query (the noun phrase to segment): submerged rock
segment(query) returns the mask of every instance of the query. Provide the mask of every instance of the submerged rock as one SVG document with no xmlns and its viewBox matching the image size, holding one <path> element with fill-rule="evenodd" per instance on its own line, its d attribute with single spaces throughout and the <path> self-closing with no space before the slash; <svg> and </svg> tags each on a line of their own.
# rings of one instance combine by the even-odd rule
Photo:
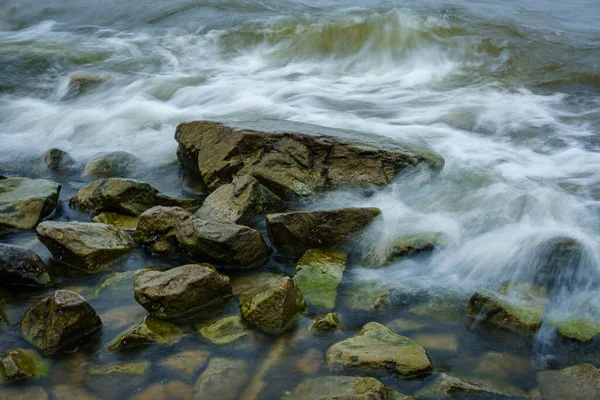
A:
<svg viewBox="0 0 600 400">
<path fill-rule="evenodd" d="M 433 350 L 438 350 L 454 352 L 458 350 L 459 345 L 458 340 L 456 335 L 452 334 L 421 334 L 413 337 L 414 341 L 428 349 Z"/>
<path fill-rule="evenodd" d="M 310 331 L 315 334 L 319 334 L 338 331 L 344 330 L 343 329 L 338 313 L 329 313 L 324 316 L 315 320 L 315 322 L 311 326 Z"/>
<path fill-rule="evenodd" d="M 408 400 L 413 398 L 402 395 L 387 387 L 377 379 L 369 377 L 337 376 L 326 376 L 322 377 L 308 379 L 299 384 L 294 390 L 291 395 L 283 397 L 282 400 L 328 399 L 345 400 Z"/>
<path fill-rule="evenodd" d="M 55 259 L 88 272 L 94 272 L 100 269 L 106 264 L 131 250 L 134 244 L 132 238 L 126 233 L 111 225 L 95 223 L 67 222 L 45 221 L 37 227 L 37 237 L 50 251 Z"/>
<path fill-rule="evenodd" d="M 36 386 L 31 386 L 27 387 L 20 387 L 0 388 L 0 400 L 49 400 L 49 394 L 44 388 Z"/>
<path fill-rule="evenodd" d="M 0 233 L 17 230 L 29 230 L 35 228 L 38 223 L 53 212 L 56 207 L 61 187 L 59 184 L 49 180 L 41 179 L 17 178 L 8 178 L 0 180 Z"/>
<path fill-rule="evenodd" d="M 391 370 L 403 376 L 408 376 L 426 372 L 433 370 L 433 364 L 427 352 L 423 347 L 406 337 L 395 334 L 390 328 L 375 322 L 370 322 L 364 326 L 356 336 L 334 344 L 328 349 L 326 355 L 327 363 L 333 371 L 340 371 L 348 369 L 355 369 L 372 372 Z"/>
<path fill-rule="evenodd" d="M 487 291 L 476 292 L 469 301 L 468 308 L 468 314 L 479 319 L 485 324 L 528 335 L 534 334 L 541 326 L 543 310 L 547 299 L 545 289 L 526 282 L 518 281 L 505 283 L 497 292 Z"/>
<path fill-rule="evenodd" d="M 217 122 L 204 121 L 180 124 L 177 128 L 175 137 L 179 144 L 178 156 L 182 164 L 199 172 L 209 189 L 213 190 L 232 181 L 234 176 L 251 175 L 279 196 L 307 196 L 330 189 L 357 186 L 380 186 L 389 184 L 401 172 L 420 164 L 427 165 L 438 172 L 443 166 L 444 160 L 432 150 L 389 142 L 379 139 L 377 146 L 363 143 L 356 138 L 364 138 L 360 133 L 330 129 L 318 126 L 277 121 L 264 122 L 268 129 L 260 130 L 243 129 L 257 125 L 250 122 L 240 129 Z"/>
<path fill-rule="evenodd" d="M 126 282 L 129 290 L 131 287 L 131 281 L 132 281 L 141 275 L 148 272 L 153 270 L 149 268 L 142 268 L 144 269 L 133 270 L 122 272 L 114 272 L 106 275 L 103 279 L 94 290 L 93 293 L 94 296 L 98 296 L 101 292 L 105 290 L 114 289 L 118 286 L 122 286 Z"/>
<path fill-rule="evenodd" d="M 442 373 L 432 382 L 417 392 L 414 396 L 416 399 L 425 398 L 443 399 L 464 398 L 465 395 L 482 396 L 485 398 L 528 398 L 527 394 L 524 390 L 508 385 L 499 385 L 486 381 L 485 382 L 469 379 L 463 379 Z"/>
<path fill-rule="evenodd" d="M 191 385 L 180 381 L 172 381 L 164 384 L 163 382 L 150 385 L 149 387 L 129 398 L 129 400 L 190 400 L 193 396 L 193 389 Z"/>
<path fill-rule="evenodd" d="M 0 243 L 0 286 L 48 286 L 52 284 L 53 280 L 49 273 L 47 267 L 35 252 L 15 246 Z"/>
<path fill-rule="evenodd" d="M 257 216 L 264 213 L 274 211 L 283 207 L 283 203 L 281 199 L 261 184 L 253 177 L 246 175 L 241 177 L 235 177 L 231 183 L 220 186 L 205 199 L 201 208 L 195 213 L 202 218 L 229 223 L 242 224 L 248 223 Z"/>
<path fill-rule="evenodd" d="M 180 328 L 167 322 L 148 316 L 141 322 L 114 338 L 108 345 L 108 349 L 112 351 L 123 351 L 152 344 L 172 344 L 177 342 L 184 336 L 184 331 Z"/>
<path fill-rule="evenodd" d="M 581 284 L 586 285 L 592 277 L 587 273 L 579 278 L 580 268 L 584 256 L 585 246 L 576 239 L 565 237 L 551 239 L 542 244 L 540 250 L 539 258 L 541 264 L 537 267 L 533 282 L 537 285 L 542 286 L 550 290 L 557 288 L 568 288 L 572 289 L 577 287 Z"/>
<path fill-rule="evenodd" d="M 421 323 L 408 319 L 398 318 L 385 324 L 397 333 L 409 332 L 413 331 L 417 331 L 425 327 L 425 325 Z"/>
<path fill-rule="evenodd" d="M 241 317 L 237 316 L 231 316 L 222 319 L 210 325 L 198 329 L 198 331 L 204 338 L 217 345 L 229 345 L 242 344 L 244 340 L 253 332 L 245 325 Z"/>
<path fill-rule="evenodd" d="M 231 286 L 228 277 L 218 272 L 210 264 L 196 264 L 177 267 L 164 272 L 152 271 L 143 274 L 134 282 L 134 294 L 136 301 L 154 315 L 161 318 L 167 318 L 180 316 L 213 304 L 231 295 Z"/>
<path fill-rule="evenodd" d="M 21 331 L 26 340 L 38 348 L 41 353 L 45 355 L 52 354 L 100 329 L 102 322 L 92 307 L 81 295 L 65 290 L 58 290 L 31 307 L 26 311 L 20 324 Z"/>
<path fill-rule="evenodd" d="M 173 370 L 184 375 L 186 378 L 190 378 L 205 366 L 210 356 L 210 352 L 203 350 L 196 349 L 194 350 L 187 350 L 170 356 L 162 360 L 159 365 Z"/>
<path fill-rule="evenodd" d="M 141 160 L 132 154 L 124 151 L 116 151 L 113 152 L 101 154 L 88 161 L 84 167 L 83 176 L 114 177 L 126 176 L 142 165 Z"/>
<path fill-rule="evenodd" d="M 581 400 L 596 399 L 600 398 L 600 370 L 589 364 L 579 364 L 557 371 L 545 371 L 538 373 L 537 379 L 542 396 L 546 400 Z"/>
<path fill-rule="evenodd" d="M 508 354 L 496 352 L 486 352 L 480 359 L 472 373 L 477 376 L 485 376 L 507 381 L 513 378 L 522 378 L 531 372 L 531 364 L 530 360 L 524 357 Z"/>
<path fill-rule="evenodd" d="M 95 216 L 92 220 L 93 222 L 106 224 L 111 225 L 124 230 L 131 231 L 135 230 L 139 221 L 139 217 L 128 216 L 110 212 L 105 212 Z"/>
<path fill-rule="evenodd" d="M 301 253 L 309 249 L 328 248 L 344 244 L 369 225 L 377 217 L 381 214 L 381 210 L 377 208 L 343 208 L 341 209 L 291 212 L 267 215 L 267 227 L 271 241 L 275 247 L 282 251 L 292 253 Z"/>
<path fill-rule="evenodd" d="M 391 294 L 389 289 L 382 286 L 376 282 L 355 282 L 350 284 L 346 287 L 342 297 L 342 303 L 344 307 L 360 311 L 369 312 L 387 310 L 391 305 Z"/>
<path fill-rule="evenodd" d="M 550 320 L 549 324 L 556 327 L 560 335 L 565 338 L 583 343 L 587 343 L 600 335 L 600 320 L 589 318 L 583 317 L 572 317 L 565 319 Z"/>
<path fill-rule="evenodd" d="M 145 211 L 155 206 L 178 206 L 190 210 L 195 210 L 200 206 L 200 202 L 193 199 L 182 199 L 170 197 L 163 194 L 149 184 L 138 180 L 128 179 L 114 178 L 96 181 L 78 191 L 71 200 L 71 205 L 94 213 L 109 212 L 132 216 L 139 216 Z"/>
<path fill-rule="evenodd" d="M 82 95 L 96 88 L 106 81 L 106 78 L 98 76 L 94 76 L 74 75 L 69 78 L 69 82 L 67 90 L 67 96 L 73 96 Z"/>
<path fill-rule="evenodd" d="M 337 289 L 341 282 L 343 274 L 346 268 L 347 256 L 345 252 L 337 250 L 323 250 L 316 249 L 312 250 L 308 250 L 297 263 L 294 281 L 301 291 L 308 303 L 314 307 L 326 309 L 333 309 L 336 303 Z"/>
<path fill-rule="evenodd" d="M 196 382 L 194 390 L 194 400 L 212 400 L 216 399 L 223 400 L 233 400 L 237 398 L 239 393 L 249 380 L 249 376 L 248 372 L 249 366 L 246 361 L 226 358 L 212 358 L 209 363 L 206 369 Z"/>
<path fill-rule="evenodd" d="M 13 349 L 5 352 L 0 360 L 0 383 L 8 383 L 32 379 L 37 379 L 45 376 L 49 373 L 50 367 L 50 363 L 39 356 L 35 351 L 22 349 Z"/>
<path fill-rule="evenodd" d="M 306 310 L 306 302 L 300 291 L 291 278 L 287 277 L 283 277 L 270 285 L 263 291 L 251 297 L 245 299 L 241 304 L 241 313 L 243 318 L 250 324 L 263 332 L 271 334 L 279 334 L 293 327 L 299 318 L 303 315 Z"/>
<path fill-rule="evenodd" d="M 420 233 L 403 236 L 395 240 L 392 251 L 391 258 L 395 258 L 408 256 L 419 253 L 422 253 L 434 250 L 436 247 L 444 245 L 450 242 L 449 237 L 443 233 Z"/>
<path fill-rule="evenodd" d="M 279 280 L 283 276 L 269 271 L 258 270 L 256 271 L 250 271 L 241 275 L 230 275 L 233 295 L 241 301 L 248 297 L 250 297 L 266 289 L 271 284 Z"/>
<path fill-rule="evenodd" d="M 75 161 L 68 153 L 57 148 L 52 148 L 47 150 L 42 157 L 42 162 L 46 165 L 48 169 L 55 170 L 59 170 L 65 168 L 69 168 L 75 164 Z"/>
</svg>

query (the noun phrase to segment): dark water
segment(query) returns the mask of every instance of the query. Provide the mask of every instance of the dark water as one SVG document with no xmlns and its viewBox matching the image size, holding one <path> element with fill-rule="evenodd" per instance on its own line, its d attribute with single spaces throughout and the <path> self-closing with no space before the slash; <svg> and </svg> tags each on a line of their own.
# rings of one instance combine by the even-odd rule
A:
<svg viewBox="0 0 600 400">
<path fill-rule="evenodd" d="M 579 346 L 559 340 L 553 331 L 545 328 L 532 341 L 513 336 L 481 334 L 465 317 L 466 302 L 475 289 L 496 288 L 506 280 L 531 279 L 538 271 L 542 254 L 534 250 L 549 239 L 567 236 L 578 240 L 585 248 L 576 282 L 600 279 L 600 153 L 600 3 L 596 1 L 355 1 L 75 1 L 5 0 L 0 3 L 0 172 L 49 177 L 64 184 L 60 207 L 53 219 L 90 220 L 68 207 L 69 197 L 88 182 L 76 175 L 54 175 L 37 167 L 40 155 L 49 147 L 61 147 L 82 163 L 101 151 L 128 150 L 148 163 L 142 177 L 170 195 L 204 195 L 176 164 L 174 126 L 186 120 L 274 118 L 356 130 L 364 134 L 429 145 L 446 159 L 445 171 L 426 185 L 406 185 L 367 196 L 357 192 L 335 193 L 306 207 L 364 205 L 381 207 L 385 220 L 384 232 L 364 240 L 375 265 L 400 234 L 437 230 L 452 238 L 452 246 L 428 256 L 406 259 L 377 270 L 353 265 L 346 270 L 340 296 L 354 283 L 373 283 L 391 289 L 394 306 L 386 313 L 357 313 L 340 304 L 337 309 L 349 331 L 341 336 L 292 340 L 278 365 L 267 372 L 267 387 L 259 398 L 278 398 L 306 377 L 294 364 L 307 353 L 322 354 L 329 344 L 355 332 L 368 320 L 388 322 L 400 317 L 424 324 L 406 336 L 449 335 L 457 343 L 448 350 L 429 349 L 437 370 L 468 375 L 486 351 L 508 352 L 525 358 L 528 371 L 507 378 L 513 385 L 528 390 L 536 386 L 534 371 L 587 361 L 600 366 L 597 343 Z M 182 323 L 188 334 L 175 346 L 154 346 L 125 355 L 114 355 L 103 348 L 119 332 L 143 318 L 143 309 L 135 304 L 129 283 L 89 300 L 102 315 L 125 308 L 126 324 L 110 317 L 95 342 L 55 358 L 52 376 L 32 384 L 52 388 L 67 382 L 103 398 L 127 398 L 153 382 L 181 380 L 191 384 L 197 377 L 182 377 L 159 365 L 163 357 L 191 348 L 247 359 L 255 371 L 275 339 L 267 337 L 247 348 L 217 348 L 197 335 L 194 326 L 207 318 Z M 599 317 L 600 293 L 585 283 L 575 291 L 557 293 L 548 305 L 547 318 Z M 125 385 L 118 381 L 106 384 L 72 371 L 129 360 L 151 360 L 150 373 Z M 140 249 L 112 267 L 118 271 L 176 266 L 183 261 L 151 257 Z M 52 262 L 61 278 L 59 286 L 76 289 L 88 297 L 103 276 L 75 276 Z M 82 96 L 68 96 L 69 76 L 104 77 L 104 83 Z M 455 310 L 444 322 L 409 311 L 416 305 L 433 301 Z M 50 255 L 31 232 L 4 237 L 0 240 L 32 248 L 49 261 Z M 386 374 L 381 381 L 409 395 L 433 378 L 405 380 Z M 14 324 L 25 309 L 46 292 L 16 293 Z M 15 327 L 3 327 L 0 350 L 25 345 Z M 274 258 L 260 270 L 292 275 L 295 261 Z M 233 300 L 222 312 L 234 312 L 238 306 Z"/>
</svg>

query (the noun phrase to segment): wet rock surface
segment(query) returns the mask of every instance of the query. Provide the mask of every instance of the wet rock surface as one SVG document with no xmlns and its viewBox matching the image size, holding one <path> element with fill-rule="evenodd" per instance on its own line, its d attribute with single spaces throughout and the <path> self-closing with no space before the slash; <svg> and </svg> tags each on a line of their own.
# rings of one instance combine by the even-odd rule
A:
<svg viewBox="0 0 600 400">
<path fill-rule="evenodd" d="M 122 177 L 132 173 L 142 165 L 141 160 L 132 154 L 124 151 L 117 151 L 98 155 L 87 162 L 84 168 L 83 176 L 107 177 Z"/>
<path fill-rule="evenodd" d="M 177 342 L 184 336 L 184 331 L 171 323 L 152 317 L 146 317 L 143 321 L 127 330 L 113 339 L 108 345 L 108 349 L 112 351 L 123 351 L 153 344 L 172 344 Z"/>
<path fill-rule="evenodd" d="M 388 388 L 377 379 L 368 377 L 342 376 L 328 376 L 305 380 L 296 387 L 291 395 L 283 397 L 282 400 L 327 399 L 338 399 L 342 400 L 361 399 L 386 400 L 401 399 L 406 400 L 413 399 L 409 396 L 401 395 Z"/>
<path fill-rule="evenodd" d="M 124 230 L 131 231 L 135 230 L 139 221 L 139 217 L 128 216 L 110 212 L 103 212 L 93 218 L 93 222 L 101 223 L 111 225 Z"/>
<path fill-rule="evenodd" d="M 48 268 L 35 252 L 15 246 L 0 243 L 0 286 L 48 286 L 52 284 L 53 280 L 49 273 Z"/>
<path fill-rule="evenodd" d="M 42 358 L 33 350 L 19 349 L 13 349 L 5 352 L 0 360 L 0 383 L 9 383 L 33 379 L 37 379 L 45 376 L 49 373 L 50 367 L 50 363 Z"/>
<path fill-rule="evenodd" d="M 321 334 L 344 330 L 342 324 L 340 320 L 339 314 L 335 313 L 329 313 L 324 316 L 320 318 L 317 318 L 311 326 L 310 331 L 315 334 Z"/>
<path fill-rule="evenodd" d="M 464 398 L 464 396 L 472 396 L 476 398 L 491 398 L 508 399 L 512 398 L 519 399 L 527 399 L 529 396 L 525 391 L 514 387 L 500 386 L 493 383 L 480 381 L 473 379 L 464 379 L 442 373 L 431 383 L 419 391 L 413 396 L 417 399 Z"/>
<path fill-rule="evenodd" d="M 247 327 L 241 317 L 237 316 L 231 316 L 222 319 L 214 323 L 204 327 L 201 327 L 198 331 L 204 338 L 217 345 L 240 345 L 244 343 L 244 340 L 248 338 L 252 331 Z"/>
<path fill-rule="evenodd" d="M 294 277 L 294 281 L 309 304 L 316 308 L 331 309 L 335 308 L 338 287 L 341 283 L 342 277 L 346 267 L 347 255 L 343 251 L 335 250 L 316 250 L 308 250 L 297 263 Z"/>
<path fill-rule="evenodd" d="M 42 157 L 42 161 L 47 168 L 51 170 L 58 170 L 71 167 L 75 165 L 75 161 L 70 155 L 70 154 L 57 148 L 52 148 L 47 150 Z"/>
<path fill-rule="evenodd" d="M 550 400 L 568 399 L 577 400 L 591 399 L 600 397 L 600 370 L 589 364 L 579 364 L 557 371 L 545 371 L 538 373 L 537 379 L 543 399 Z"/>
<path fill-rule="evenodd" d="M 220 357 L 211 359 L 207 367 L 197 381 L 194 388 L 194 400 L 212 400 L 218 398 L 224 400 L 235 400 L 249 379 L 249 366 L 247 361 Z"/>
</svg>

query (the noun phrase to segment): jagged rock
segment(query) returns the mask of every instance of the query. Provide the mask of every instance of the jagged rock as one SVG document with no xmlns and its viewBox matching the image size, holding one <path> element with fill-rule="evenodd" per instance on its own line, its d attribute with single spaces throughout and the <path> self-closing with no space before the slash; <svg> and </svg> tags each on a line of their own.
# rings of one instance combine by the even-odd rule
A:
<svg viewBox="0 0 600 400">
<path fill-rule="evenodd" d="M 231 183 L 220 186 L 205 199 L 201 208 L 195 213 L 202 218 L 228 223 L 243 224 L 247 223 L 257 216 L 264 213 L 274 211 L 283 207 L 283 203 L 281 199 L 261 184 L 253 177 L 246 175 L 241 177 L 235 177 Z"/>
<path fill-rule="evenodd" d="M 319 334 L 331 332 L 339 331 L 343 330 L 341 322 L 338 313 L 329 313 L 324 316 L 316 320 L 311 326 L 310 330 L 312 333 Z"/>
<path fill-rule="evenodd" d="M 468 302 L 468 315 L 479 319 L 486 324 L 519 333 L 531 335 L 535 333 L 541 325 L 544 307 L 547 300 L 545 289 L 526 282 L 517 281 L 504 284 L 497 292 L 487 291 L 476 292 Z"/>
<path fill-rule="evenodd" d="M 333 371 L 340 371 L 348 369 L 355 369 L 373 372 L 391 370 L 403 376 L 408 376 L 426 372 L 433 370 L 433 364 L 427 352 L 423 347 L 406 337 L 395 334 L 390 328 L 375 322 L 370 322 L 364 326 L 360 332 L 355 336 L 333 345 L 327 350 L 326 357 L 327 363 Z"/>
<path fill-rule="evenodd" d="M 8 383 L 32 379 L 37 379 L 45 376 L 49 373 L 50 367 L 50 363 L 39 356 L 35 351 L 22 349 L 13 349 L 5 352 L 0 360 L 0 383 Z"/>
<path fill-rule="evenodd" d="M 47 267 L 35 252 L 15 246 L 0 243 L 0 285 L 5 286 L 48 286 L 52 284 L 53 280 L 48 271 Z"/>
<path fill-rule="evenodd" d="M 341 299 L 344 307 L 350 308 L 356 310 L 368 312 L 380 311 L 388 309 L 391 305 L 391 294 L 388 288 L 382 286 L 376 282 L 355 282 L 348 285 Z"/>
<path fill-rule="evenodd" d="M 149 184 L 141 181 L 130 179 L 112 178 L 110 179 L 98 180 L 78 191 L 71 200 L 71 205 L 94 213 L 109 212 L 132 216 L 139 216 L 145 211 L 155 206 L 178 206 L 190 210 L 195 210 L 200 206 L 200 202 L 193 199 L 182 199 L 170 197 L 163 194 Z"/>
<path fill-rule="evenodd" d="M 109 212 L 103 212 L 92 219 L 93 222 L 106 224 L 111 225 L 123 230 L 130 231 L 135 231 L 138 223 L 139 219 L 138 217 L 123 215 L 115 213 Z"/>
<path fill-rule="evenodd" d="M 17 230 L 27 230 L 35 228 L 38 223 L 44 218 L 51 214 L 56 207 L 61 187 L 58 183 L 43 179 L 15 178 L 0 179 L 0 233 Z"/>
<path fill-rule="evenodd" d="M 132 396 L 129 400 L 189 400 L 193 398 L 193 390 L 192 386 L 180 381 L 172 381 L 167 383 L 158 383 L 151 385 L 143 391 Z"/>
<path fill-rule="evenodd" d="M 498 398 L 502 399 L 507 398 L 528 398 L 527 393 L 523 390 L 513 386 L 496 384 L 492 382 L 469 379 L 463 379 L 442 373 L 439 377 L 419 391 L 413 396 L 418 399 L 423 398 L 445 399 L 464 398 L 465 394 L 484 396 L 491 398 Z"/>
<path fill-rule="evenodd" d="M 381 214 L 381 210 L 377 208 L 343 208 L 341 209 L 293 212 L 272 214 L 267 215 L 267 227 L 271 241 L 275 247 L 282 251 L 292 253 L 301 253 L 309 249 L 328 248 L 344 244 L 369 225 L 375 218 Z"/>
<path fill-rule="evenodd" d="M 564 319 L 555 319 L 548 321 L 550 325 L 555 326 L 562 337 L 582 343 L 587 343 L 600 335 L 600 320 L 593 318 L 581 316 L 582 317 L 575 316 Z"/>
<path fill-rule="evenodd" d="M 600 370 L 589 364 L 579 364 L 557 371 L 545 371 L 538 373 L 537 379 L 542 396 L 546 400 L 581 400 L 596 399 L 600 398 Z"/>
<path fill-rule="evenodd" d="M 164 272 L 154 271 L 146 272 L 136 279 L 134 286 L 134 294 L 136 301 L 154 315 L 161 318 L 177 317 L 186 314 L 215 303 L 231 295 L 231 286 L 228 277 L 218 272 L 209 264 L 184 265 Z"/>
<path fill-rule="evenodd" d="M 333 309 L 336 303 L 337 289 L 341 282 L 343 274 L 346 268 L 347 256 L 345 252 L 338 250 L 326 250 L 314 249 L 307 251 L 297 263 L 294 281 L 301 291 L 308 303 L 314 307 L 326 309 Z"/>
<path fill-rule="evenodd" d="M 114 177 L 124 176 L 132 172 L 142 164 L 140 159 L 130 153 L 122 151 L 113 152 L 101 154 L 88 161 L 84 168 L 83 176 Z"/>
<path fill-rule="evenodd" d="M 299 318 L 303 315 L 306 310 L 306 302 L 300 291 L 291 278 L 287 277 L 283 277 L 270 285 L 263 291 L 249 298 L 246 298 L 241 304 L 241 313 L 244 320 L 262 332 L 273 334 L 279 334 L 293 327 Z"/>
<path fill-rule="evenodd" d="M 177 342 L 183 337 L 184 331 L 180 328 L 170 323 L 148 316 L 142 322 L 136 325 L 114 338 L 108 345 L 108 349 L 112 351 L 123 351 L 156 343 L 159 344 L 172 344 Z"/>
<path fill-rule="evenodd" d="M 402 395 L 387 387 L 377 379 L 369 377 L 335 376 L 326 376 L 322 377 L 308 379 L 299 384 L 294 390 L 291 395 L 283 397 L 282 400 L 295 400 L 316 399 L 327 400 L 331 399 L 340 400 L 409 400 L 413 397 Z"/>
<path fill-rule="evenodd" d="M 231 345 L 242 344 L 244 340 L 248 338 L 252 331 L 245 325 L 241 317 L 237 316 L 231 316 L 222 319 L 210 325 L 198 328 L 198 331 L 202 336 L 214 344 L 219 345 Z"/>
<path fill-rule="evenodd" d="M 126 233 L 111 225 L 95 223 L 45 221 L 37 227 L 37 237 L 50 251 L 54 258 L 62 262 L 89 272 L 95 272 L 118 257 L 130 251 L 134 244 L 132 238 Z"/>
<path fill-rule="evenodd" d="M 162 360 L 159 365 L 176 371 L 182 374 L 187 378 L 190 378 L 205 366 L 210 356 L 209 351 L 199 350 L 187 350 L 170 356 Z"/>
<path fill-rule="evenodd" d="M 81 295 L 65 290 L 59 290 L 34 305 L 26 311 L 20 324 L 21 331 L 26 340 L 38 348 L 41 353 L 45 355 L 52 354 L 65 347 L 91 334 L 100 328 L 102 323 L 92 306 Z"/>
<path fill-rule="evenodd" d="M 278 121 L 265 122 L 266 128 L 257 125 L 258 130 L 244 129 L 253 127 L 251 122 L 245 123 L 243 129 L 210 121 L 197 121 L 177 126 L 175 137 L 179 144 L 178 157 L 183 165 L 197 170 L 210 190 L 231 182 L 234 176 L 251 175 L 279 196 L 304 196 L 330 189 L 357 186 L 380 186 L 389 184 L 401 172 L 422 163 L 437 171 L 442 169 L 444 162 L 440 156 L 428 149 L 405 145 L 379 138 L 371 138 L 372 144 L 361 143 L 365 138 L 357 132 L 334 130 L 318 126 Z"/>
<path fill-rule="evenodd" d="M 239 393 L 249 380 L 249 376 L 248 371 L 249 367 L 246 361 L 226 358 L 212 358 L 209 363 L 206 369 L 199 378 L 195 385 L 194 396 L 194 400 L 211 400 L 215 399 L 224 400 L 233 400 L 237 398 Z"/>
<path fill-rule="evenodd" d="M 193 215 L 178 207 L 167 208 L 158 206 L 147 211 L 142 214 L 134 236 L 136 241 L 142 244 L 152 245 L 152 250 L 157 253 L 172 253 L 179 249 L 183 250 L 193 261 L 205 261 L 214 263 L 219 266 L 230 268 L 248 268 L 258 266 L 268 258 L 268 250 L 259 232 L 248 227 L 237 225 L 205 220 Z"/>
<path fill-rule="evenodd" d="M 71 167 L 75 164 L 75 160 L 68 153 L 57 148 L 52 148 L 47 150 L 42 157 L 42 162 L 46 165 L 48 169 L 55 170 L 59 170 L 65 168 Z"/>
</svg>

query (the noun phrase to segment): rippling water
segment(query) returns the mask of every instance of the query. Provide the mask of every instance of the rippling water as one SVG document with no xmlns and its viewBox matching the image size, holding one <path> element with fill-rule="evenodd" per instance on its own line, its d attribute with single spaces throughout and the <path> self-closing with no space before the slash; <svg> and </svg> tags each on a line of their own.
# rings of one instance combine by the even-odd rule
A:
<svg viewBox="0 0 600 400">
<path fill-rule="evenodd" d="M 394 236 L 415 231 L 442 231 L 452 238 L 453 246 L 424 259 L 403 261 L 380 269 L 352 269 L 353 280 L 373 280 L 411 291 L 427 290 L 465 298 L 481 287 L 497 288 L 506 279 L 532 279 L 541 267 L 543 243 L 552 238 L 569 237 L 580 241 L 586 249 L 576 273 L 566 276 L 547 313 L 562 316 L 600 311 L 600 293 L 594 283 L 600 282 L 600 152 L 600 3 L 592 0 L 558 1 L 389 1 L 180 1 L 139 0 L 130 2 L 3 0 L 0 11 L 0 166 L 38 158 L 48 147 L 61 147 L 83 162 L 102 150 L 128 150 L 157 168 L 175 162 L 174 127 L 181 122 L 200 119 L 243 119 L 274 118 L 356 130 L 362 133 L 429 145 L 447 160 L 444 171 L 426 185 L 409 184 L 367 197 L 357 193 L 336 193 L 322 200 L 327 205 L 372 205 L 383 209 L 386 226 L 364 245 L 373 251 L 373 261 L 387 251 Z M 107 79 L 99 87 L 80 97 L 66 96 L 70 75 L 98 76 Z"/>
</svg>

